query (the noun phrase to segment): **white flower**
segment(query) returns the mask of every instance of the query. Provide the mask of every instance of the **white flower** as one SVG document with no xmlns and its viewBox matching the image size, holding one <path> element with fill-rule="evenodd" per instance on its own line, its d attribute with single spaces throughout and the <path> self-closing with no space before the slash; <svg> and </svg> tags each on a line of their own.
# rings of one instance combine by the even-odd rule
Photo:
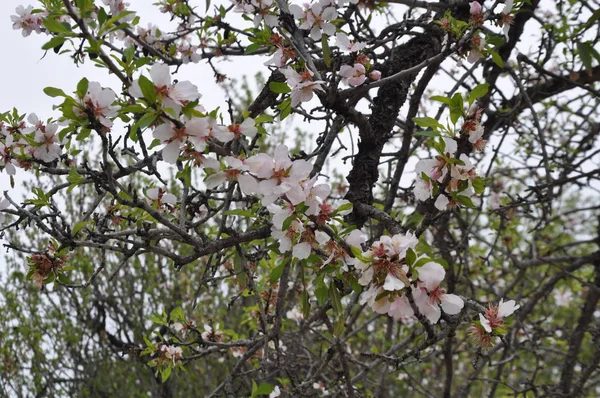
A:
<svg viewBox="0 0 600 398">
<path fill-rule="evenodd" d="M 503 318 L 512 315 L 516 310 L 520 308 L 520 305 L 516 305 L 516 304 L 515 300 L 510 300 L 506 302 L 503 302 L 503 299 L 501 299 L 498 308 L 498 316 L 499 318 Z"/>
<path fill-rule="evenodd" d="M 269 398 L 276 398 L 280 396 L 281 392 L 279 386 L 275 386 L 273 391 L 269 394 Z"/>
<path fill-rule="evenodd" d="M 43 21 L 44 13 L 40 13 L 32 14 L 33 9 L 32 5 L 25 8 L 21 5 L 15 8 L 16 15 L 12 15 L 11 19 L 13 23 L 13 29 L 17 30 L 22 28 L 22 35 L 25 37 L 30 35 L 34 31 L 38 34 L 42 32 Z"/>
<path fill-rule="evenodd" d="M 36 130 L 34 140 L 37 143 L 42 144 L 34 148 L 33 156 L 36 158 L 45 162 L 51 162 L 59 158 L 61 154 L 61 149 L 59 145 L 59 139 L 57 134 L 58 124 L 50 123 L 43 130 Z"/>
<path fill-rule="evenodd" d="M 156 92 L 162 100 L 162 107 L 172 109 L 176 114 L 180 113 L 181 109 L 187 102 L 194 101 L 202 97 L 198 92 L 198 88 L 189 81 L 182 81 L 175 84 L 171 84 L 171 78 L 169 66 L 165 64 L 154 64 L 150 70 L 150 75 L 154 84 Z M 139 79 L 134 81 L 129 89 L 129 93 L 136 98 L 143 98 L 144 96 L 140 87 Z"/>
<path fill-rule="evenodd" d="M 359 42 L 351 42 L 346 34 L 340 32 L 336 34 L 336 42 L 341 51 L 353 53 L 354 52 L 358 52 L 364 48 L 366 44 Z"/>
<path fill-rule="evenodd" d="M 480 322 L 482 326 L 487 333 L 491 333 L 492 332 L 492 328 L 490 324 L 490 321 L 486 318 L 480 312 L 479 316 Z"/>
<path fill-rule="evenodd" d="M 149 188 L 146 192 L 147 197 L 148 197 L 147 201 L 150 205 L 159 210 L 163 209 L 165 204 L 171 205 L 175 205 L 177 203 L 177 199 L 175 195 L 171 194 L 164 190 L 160 188 Z"/>
<path fill-rule="evenodd" d="M 341 66 L 339 73 L 343 78 L 343 81 L 352 86 L 358 86 L 364 83 L 366 79 L 366 70 L 363 64 L 357 62 L 354 66 L 344 65 Z"/>
<path fill-rule="evenodd" d="M 89 82 L 87 92 L 81 102 L 81 107 L 73 107 L 74 112 L 81 117 L 86 117 L 88 113 L 92 115 L 104 126 L 106 131 L 109 131 L 113 124 L 113 122 L 109 119 L 118 115 L 118 107 L 112 105 L 114 102 L 116 97 L 114 92 L 108 88 L 102 88 L 98 82 Z"/>
</svg>

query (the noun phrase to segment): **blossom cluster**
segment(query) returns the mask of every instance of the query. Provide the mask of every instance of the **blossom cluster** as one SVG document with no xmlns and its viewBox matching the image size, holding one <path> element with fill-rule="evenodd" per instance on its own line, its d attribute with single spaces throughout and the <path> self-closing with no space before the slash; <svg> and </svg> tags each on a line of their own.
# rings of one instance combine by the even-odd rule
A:
<svg viewBox="0 0 600 398">
<path fill-rule="evenodd" d="M 416 198 L 421 201 L 425 201 L 431 198 L 436 197 L 434 204 L 438 210 L 443 211 L 449 207 L 458 207 L 461 202 L 474 196 L 473 182 L 479 177 L 477 171 L 467 155 L 463 153 L 456 160 L 457 144 L 456 140 L 446 137 L 443 141 L 444 150 L 441 154 L 432 159 L 423 159 L 419 161 L 415 167 L 417 175 L 416 184 L 413 192 Z"/>
<path fill-rule="evenodd" d="M 361 260 L 355 262 L 355 266 L 361 273 L 359 283 L 364 286 L 371 286 L 362 293 L 360 300 L 361 304 L 366 304 L 376 312 L 382 314 L 386 313 L 398 320 L 410 321 L 415 319 L 415 314 L 411 301 L 413 301 L 420 314 L 425 316 L 433 325 L 438 322 L 441 316 L 441 310 L 450 315 L 458 314 L 464 306 L 464 302 L 459 296 L 447 293 L 440 285 L 445 277 L 445 270 L 440 264 L 422 256 L 418 257 L 415 252 L 418 239 L 409 232 L 405 234 L 397 234 L 393 236 L 383 236 L 372 244 L 370 249 L 362 254 Z"/>
<path fill-rule="evenodd" d="M 486 347 L 493 346 L 492 333 L 496 333 L 500 334 L 504 333 L 504 318 L 505 318 L 513 314 L 521 306 L 516 304 L 515 300 L 510 300 L 505 303 L 502 298 L 497 306 L 490 304 L 483 314 L 479 313 L 479 323 L 474 325 L 472 328 L 472 334 L 477 338 L 480 345 Z"/>
</svg>

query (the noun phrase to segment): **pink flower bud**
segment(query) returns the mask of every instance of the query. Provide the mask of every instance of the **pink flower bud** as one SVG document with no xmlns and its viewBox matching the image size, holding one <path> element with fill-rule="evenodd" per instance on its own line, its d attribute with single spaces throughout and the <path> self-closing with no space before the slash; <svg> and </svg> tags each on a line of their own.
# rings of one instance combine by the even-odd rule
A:
<svg viewBox="0 0 600 398">
<path fill-rule="evenodd" d="M 473 1 L 475 2 L 470 2 L 470 14 L 472 15 L 476 15 L 480 14 L 482 10 L 482 6 L 481 5 L 478 1 Z"/>
<path fill-rule="evenodd" d="M 380 80 L 381 78 L 381 72 L 377 70 L 374 70 L 369 73 L 369 78 L 374 81 Z"/>
</svg>

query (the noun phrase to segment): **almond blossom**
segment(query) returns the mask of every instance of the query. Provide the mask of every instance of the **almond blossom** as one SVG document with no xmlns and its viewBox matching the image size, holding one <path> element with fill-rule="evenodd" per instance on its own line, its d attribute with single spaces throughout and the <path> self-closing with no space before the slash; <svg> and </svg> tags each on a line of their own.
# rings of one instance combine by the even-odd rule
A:
<svg viewBox="0 0 600 398">
<path fill-rule="evenodd" d="M 336 43 L 342 52 L 347 52 L 352 53 L 361 51 L 367 44 L 359 42 L 354 42 L 350 41 L 350 40 L 346 34 L 340 32 L 336 34 Z"/>
<path fill-rule="evenodd" d="M 169 193 L 161 188 L 149 188 L 146 192 L 147 198 L 147 202 L 153 207 L 158 210 L 163 210 L 166 204 L 172 206 L 177 203 L 177 199 L 175 195 Z"/>
<path fill-rule="evenodd" d="M 204 118 L 194 118 L 190 120 L 187 120 L 183 126 L 179 127 L 170 122 L 161 124 L 154 129 L 153 137 L 160 140 L 165 146 L 161 152 L 164 161 L 172 164 L 176 163 L 180 153 L 181 146 L 185 144 L 189 140 L 191 143 L 196 144 L 204 150 L 203 146 L 205 141 L 201 139 L 208 135 L 208 121 Z"/>
<path fill-rule="evenodd" d="M 358 86 L 364 83 L 366 79 L 366 70 L 364 65 L 360 63 L 355 63 L 354 66 L 344 65 L 341 66 L 339 73 L 343 78 L 343 81 L 351 86 Z"/>
<path fill-rule="evenodd" d="M 256 127 L 255 122 L 253 118 L 247 118 L 240 124 L 235 123 L 229 126 L 228 125 L 228 130 L 233 134 L 234 138 L 239 138 L 242 134 L 250 138 L 254 138 L 258 132 L 258 128 Z"/>
<path fill-rule="evenodd" d="M 258 186 L 256 179 L 250 175 L 246 173 L 249 169 L 249 167 L 246 162 L 231 156 L 227 156 L 223 158 L 228 167 L 223 171 L 219 171 L 210 175 L 205 179 L 205 183 L 208 189 L 213 189 L 227 181 L 237 181 L 243 193 L 250 194 L 257 192 Z"/>
<path fill-rule="evenodd" d="M 10 149 L 12 145 L 13 141 L 13 137 L 9 134 L 6 138 L 4 142 L 0 142 L 0 167 L 9 175 L 16 175 L 16 169 L 12 162 L 13 162 L 13 158 Z"/>
<path fill-rule="evenodd" d="M 117 16 L 121 14 L 128 10 L 125 8 L 131 4 L 126 3 L 122 0 L 102 0 L 103 4 L 110 7 L 110 14 L 113 16 Z M 135 14 L 133 12 L 130 14 L 128 14 L 118 19 L 121 22 L 130 22 L 135 18 Z"/>
<path fill-rule="evenodd" d="M 315 90 L 324 91 L 324 89 L 320 86 L 326 82 L 321 80 L 312 81 L 313 72 L 307 69 L 301 74 L 297 73 L 293 68 L 283 68 L 279 70 L 285 75 L 287 84 L 292 87 L 292 91 L 290 95 L 291 99 L 291 106 L 295 107 L 300 103 L 309 101 L 313 98 L 313 94 Z"/>
<path fill-rule="evenodd" d="M 53 123 L 51 123 L 46 126 L 35 130 L 34 142 L 38 144 L 33 152 L 34 157 L 45 162 L 51 162 L 59 158 L 61 154 L 61 148 L 59 145 L 59 138 L 57 133 L 58 125 Z"/>
<path fill-rule="evenodd" d="M 465 303 L 459 296 L 452 294 L 447 294 L 445 290 L 439 287 L 445 276 L 445 271 L 441 265 L 435 262 L 429 262 L 418 268 L 418 278 L 420 282 L 412 291 L 415 302 L 421 313 L 426 316 L 431 323 L 437 323 L 441 315 L 440 306 L 443 311 L 451 316 L 460 313 Z"/>
<path fill-rule="evenodd" d="M 25 7 L 21 5 L 16 7 L 15 11 L 18 15 L 12 15 L 11 19 L 13 23 L 13 29 L 15 30 L 22 29 L 22 35 L 25 37 L 29 36 L 34 30 L 38 34 L 42 32 L 43 24 L 43 18 L 45 15 L 45 13 L 33 13 L 33 7 L 31 6 Z"/>
<path fill-rule="evenodd" d="M 467 62 L 473 63 L 484 57 L 482 52 L 486 44 L 485 38 L 477 34 L 472 37 L 471 42 L 471 48 L 469 53 L 467 57 Z"/>
<path fill-rule="evenodd" d="M 331 21 L 337 19 L 337 11 L 335 7 L 327 7 L 323 9 L 323 5 L 318 2 L 312 5 L 305 4 L 305 9 L 303 10 L 300 6 L 293 4 L 288 7 L 293 16 L 300 21 L 299 28 L 305 30 L 311 30 L 309 35 L 313 40 L 317 41 L 321 39 L 323 33 L 329 36 L 335 35 L 336 30 L 335 26 L 327 21 Z"/>
<path fill-rule="evenodd" d="M 285 195 L 292 205 L 296 205 L 306 200 L 306 194 L 299 182 L 308 178 L 312 169 L 312 165 L 308 162 L 301 159 L 293 161 L 289 158 L 289 151 L 286 145 L 280 145 L 276 148 L 273 159 L 268 154 L 260 153 L 247 159 L 246 164 L 248 164 L 250 172 L 260 180 L 257 191 L 262 197 L 262 202 L 265 206 L 273 202 L 277 199 Z"/>
<path fill-rule="evenodd" d="M 181 360 L 183 356 L 183 352 L 181 347 L 172 346 L 166 345 L 161 345 L 160 349 L 166 359 L 171 360 L 173 364 L 175 364 Z"/>
<path fill-rule="evenodd" d="M 189 81 L 181 81 L 174 84 L 171 83 L 171 76 L 169 66 L 165 64 L 154 64 L 150 70 L 150 75 L 155 86 L 155 90 L 162 102 L 162 107 L 172 109 L 175 114 L 179 114 L 183 106 L 189 102 L 199 99 L 201 96 L 198 92 L 198 88 Z M 129 89 L 129 93 L 136 98 L 143 98 L 144 96 L 139 85 L 139 79 L 135 79 Z"/>
<path fill-rule="evenodd" d="M 87 92 L 82 100 L 81 98 L 80 107 L 74 106 L 73 110 L 78 116 L 83 117 L 92 116 L 97 119 L 99 123 L 103 125 L 105 131 L 109 131 L 113 125 L 113 122 L 108 118 L 113 118 L 117 116 L 118 112 L 118 107 L 113 105 L 116 97 L 114 92 L 108 88 L 102 88 L 98 82 L 89 82 Z"/>
<path fill-rule="evenodd" d="M 503 27 L 503 32 L 507 41 L 509 40 L 508 34 L 510 29 L 510 25 L 511 25 L 513 21 L 512 10 L 514 4 L 514 0 L 506 0 L 505 5 L 502 11 L 503 15 L 499 25 Z"/>
<path fill-rule="evenodd" d="M 504 318 L 509 316 L 513 314 L 521 306 L 516 304 L 515 300 L 511 300 L 504 302 L 502 298 L 497 306 L 493 306 L 491 303 L 488 308 L 485 312 L 485 315 L 480 313 L 479 317 L 481 325 L 487 333 L 492 333 L 493 329 L 500 328 L 504 327 Z"/>
</svg>

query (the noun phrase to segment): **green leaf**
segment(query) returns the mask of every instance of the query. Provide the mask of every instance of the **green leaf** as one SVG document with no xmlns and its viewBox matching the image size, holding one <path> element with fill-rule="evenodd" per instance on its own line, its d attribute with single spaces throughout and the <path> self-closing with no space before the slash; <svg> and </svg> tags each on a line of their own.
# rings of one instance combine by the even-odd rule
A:
<svg viewBox="0 0 600 398">
<path fill-rule="evenodd" d="M 453 97 L 452 98 L 452 103 L 450 106 L 450 117 L 453 124 L 456 124 L 459 118 L 464 116 L 464 107 L 462 95 L 459 93 L 455 93 Z"/>
<path fill-rule="evenodd" d="M 84 98 L 87 93 L 89 83 L 88 79 L 84 77 L 84 78 L 81 79 L 77 85 L 77 93 L 79 97 L 80 98 Z"/>
<path fill-rule="evenodd" d="M 451 105 L 452 103 L 452 99 L 442 96 L 433 96 L 429 99 L 436 101 L 441 102 L 447 105 Z"/>
<path fill-rule="evenodd" d="M 343 315 L 343 307 L 341 302 L 341 298 L 337 289 L 334 282 L 332 281 L 330 282 L 329 291 L 329 297 L 331 301 L 331 303 L 335 313 L 338 315 Z"/>
<path fill-rule="evenodd" d="M 340 205 L 335 212 L 336 214 L 350 210 L 353 208 L 353 204 L 350 202 Z"/>
<path fill-rule="evenodd" d="M 172 371 L 172 369 L 171 367 L 167 367 L 162 370 L 161 371 L 161 380 L 163 383 L 167 381 L 171 375 Z"/>
<path fill-rule="evenodd" d="M 472 105 L 477 99 L 481 98 L 486 95 L 489 89 L 489 83 L 484 83 L 476 86 L 471 92 L 469 96 L 468 101 L 469 105 Z"/>
<path fill-rule="evenodd" d="M 412 119 L 414 123 L 421 127 L 430 127 L 435 129 L 440 127 L 444 127 L 435 119 L 430 117 L 416 117 Z"/>
<path fill-rule="evenodd" d="M 490 55 L 491 53 L 492 59 L 492 60 L 498 67 L 503 68 L 504 68 L 504 62 L 501 57 L 497 52 L 493 50 L 489 50 Z"/>
<path fill-rule="evenodd" d="M 594 50 L 593 46 L 588 42 L 578 42 L 577 44 L 578 54 L 579 52 L 579 57 L 581 60 L 586 69 L 588 69 L 588 70 L 592 68 L 592 54 Z"/>
<path fill-rule="evenodd" d="M 284 260 L 282 263 L 278 265 L 272 270 L 270 274 L 269 279 L 271 283 L 274 283 L 280 279 L 284 269 L 286 263 Z"/>
<path fill-rule="evenodd" d="M 439 133 L 432 130 L 422 130 L 413 133 L 414 136 L 418 136 L 435 137 L 440 135 Z"/>
<path fill-rule="evenodd" d="M 477 178 L 472 181 L 472 185 L 474 190 L 476 194 L 480 195 L 484 192 L 486 184 L 486 182 L 484 178 Z"/>
<path fill-rule="evenodd" d="M 263 44 L 259 43 L 253 43 L 249 45 L 248 45 L 245 50 L 244 53 L 246 54 L 250 54 L 255 52 L 259 50 L 263 47 Z"/>
<path fill-rule="evenodd" d="M 316 289 L 315 290 L 315 296 L 317 300 L 318 306 L 322 306 L 326 303 L 329 291 L 322 279 L 321 279 L 317 285 Z"/>
<path fill-rule="evenodd" d="M 331 52 L 330 48 L 328 44 L 328 39 L 326 35 L 323 35 L 321 41 L 323 53 L 323 59 L 328 68 L 329 67 L 331 66 Z"/>
<path fill-rule="evenodd" d="M 408 265 L 413 265 L 415 262 L 417 257 L 415 253 L 412 248 L 408 248 L 406 254 L 406 261 Z"/>
<path fill-rule="evenodd" d="M 183 321 L 186 319 L 185 312 L 179 307 L 175 307 L 170 313 L 169 319 L 172 321 Z"/>
<path fill-rule="evenodd" d="M 285 219 L 282 225 L 282 231 L 285 231 L 289 229 L 292 224 L 292 223 L 297 217 L 295 213 Z"/>
<path fill-rule="evenodd" d="M 278 107 L 281 111 L 279 116 L 280 120 L 281 121 L 282 121 L 290 114 L 292 109 L 291 104 L 291 98 L 288 98 L 283 101 L 282 102 Z"/>
<path fill-rule="evenodd" d="M 75 236 L 76 236 L 78 232 L 82 230 L 82 229 L 88 225 L 87 221 L 81 221 L 83 222 L 76 223 L 73 228 L 72 231 L 72 235 Z"/>
<path fill-rule="evenodd" d="M 469 197 L 462 195 L 457 195 L 456 198 L 457 201 L 463 205 L 469 208 L 475 208 L 475 206 L 470 197 Z"/>
<path fill-rule="evenodd" d="M 82 128 L 79 134 L 77 134 L 76 139 L 78 141 L 82 141 L 89 137 L 91 133 L 91 130 L 88 128 Z"/>
<path fill-rule="evenodd" d="M 45 94 L 51 97 L 67 97 L 63 90 L 57 88 L 51 87 L 47 87 L 43 89 L 43 90 Z"/>
<path fill-rule="evenodd" d="M 291 92 L 291 90 L 289 86 L 285 83 L 281 82 L 269 82 L 269 87 L 272 92 L 279 93 L 283 94 Z"/>
<path fill-rule="evenodd" d="M 156 101 L 156 92 L 154 84 L 147 78 L 145 76 L 141 75 L 138 82 L 141 90 L 145 98 L 151 103 L 155 103 Z"/>
<path fill-rule="evenodd" d="M 260 395 L 268 395 L 272 393 L 274 389 L 274 386 L 268 383 L 264 382 L 257 386 L 256 382 L 253 379 L 252 384 L 252 393 L 251 398 L 255 398 L 259 396 Z"/>
<path fill-rule="evenodd" d="M 57 20 L 50 18 L 46 18 L 42 20 L 44 25 L 50 32 L 57 33 L 67 33 L 71 32 L 70 27 L 68 29 L 67 25 L 62 23 Z"/>
<path fill-rule="evenodd" d="M 43 50 L 47 50 L 52 49 L 63 44 L 66 40 L 66 38 L 59 36 L 55 37 L 54 37 L 47 42 L 42 47 Z"/>
</svg>

